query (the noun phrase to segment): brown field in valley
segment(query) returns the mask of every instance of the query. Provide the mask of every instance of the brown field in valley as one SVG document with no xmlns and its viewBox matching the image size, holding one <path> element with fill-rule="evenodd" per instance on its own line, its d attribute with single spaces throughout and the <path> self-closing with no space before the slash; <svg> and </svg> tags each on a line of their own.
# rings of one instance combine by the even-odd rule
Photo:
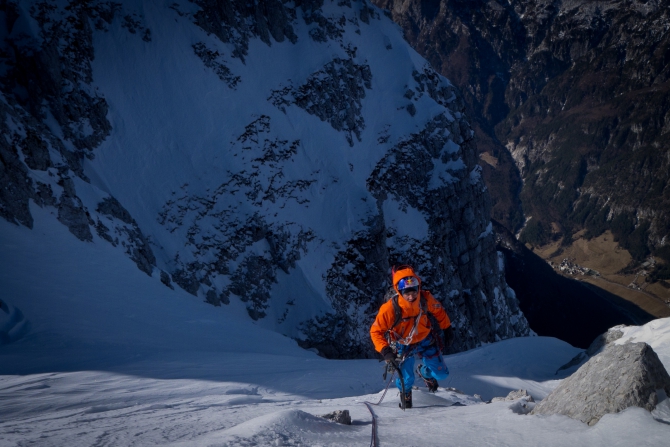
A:
<svg viewBox="0 0 670 447">
<path fill-rule="evenodd" d="M 589 240 L 585 239 L 581 233 L 577 233 L 570 245 L 561 247 L 558 242 L 544 246 L 531 248 L 540 257 L 551 264 L 557 272 L 569 277 L 583 281 L 603 289 L 637 305 L 644 310 L 658 318 L 670 316 L 670 289 L 661 282 L 651 284 L 645 281 L 647 277 L 644 268 L 637 269 L 636 274 L 623 274 L 619 272 L 631 263 L 632 257 L 626 250 L 621 248 L 613 239 L 612 234 L 608 231 L 600 236 Z M 579 268 L 584 268 L 596 271 L 599 275 L 586 274 L 582 275 Z M 562 272 L 559 268 L 564 259 L 568 259 L 571 268 L 565 268 Z"/>
</svg>

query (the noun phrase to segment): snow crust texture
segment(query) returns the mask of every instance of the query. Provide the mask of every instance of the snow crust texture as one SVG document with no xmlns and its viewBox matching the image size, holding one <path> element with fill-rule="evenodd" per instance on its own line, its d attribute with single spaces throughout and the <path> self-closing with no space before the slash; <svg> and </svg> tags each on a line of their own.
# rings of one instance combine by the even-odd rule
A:
<svg viewBox="0 0 670 447">
<path fill-rule="evenodd" d="M 531 332 L 512 290 L 505 284 L 490 228 L 490 203 L 477 162 L 472 134 L 458 92 L 406 44 L 394 23 L 365 1 L 141 1 L 9 1 L 0 12 L 5 25 L 0 56 L 0 153 L 2 157 L 0 215 L 9 222 L 33 228 L 32 204 L 55 211 L 54 217 L 84 244 L 109 244 L 127 255 L 141 271 L 169 287 L 177 286 L 213 306 L 242 306 L 259 325 L 297 339 L 302 346 L 334 358 L 374 356 L 367 332 L 388 285 L 391 265 L 412 263 L 432 293 L 443 302 L 457 331 L 454 352 Z"/>
</svg>

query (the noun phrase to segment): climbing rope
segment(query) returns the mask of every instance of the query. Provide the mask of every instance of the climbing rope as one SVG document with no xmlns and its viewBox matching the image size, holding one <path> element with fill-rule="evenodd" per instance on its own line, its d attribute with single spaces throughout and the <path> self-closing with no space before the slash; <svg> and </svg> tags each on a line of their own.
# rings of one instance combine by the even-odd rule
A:
<svg viewBox="0 0 670 447">
<path fill-rule="evenodd" d="M 373 403 L 365 401 L 363 403 L 368 409 L 371 414 L 372 418 L 372 431 L 371 438 L 370 447 L 378 447 L 378 443 L 377 422 L 376 415 L 372 409 L 372 405 L 377 406 L 381 404 L 384 399 L 387 392 L 392 381 L 396 371 L 393 370 L 390 378 L 378 402 L 377 403 Z"/>
<path fill-rule="evenodd" d="M 378 447 L 377 427 L 376 422 L 376 416 L 371 406 L 372 404 L 366 401 L 362 402 L 368 409 L 372 416 L 372 433 L 371 438 L 370 447 Z"/>
</svg>

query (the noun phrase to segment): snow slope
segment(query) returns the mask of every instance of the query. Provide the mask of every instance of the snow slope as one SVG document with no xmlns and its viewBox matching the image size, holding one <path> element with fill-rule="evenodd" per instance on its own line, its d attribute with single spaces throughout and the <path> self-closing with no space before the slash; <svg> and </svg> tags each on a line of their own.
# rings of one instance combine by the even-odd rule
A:
<svg viewBox="0 0 670 447">
<path fill-rule="evenodd" d="M 0 280 L 3 304 L 0 314 L 0 330 L 11 332 L 9 326 L 29 325 L 30 330 L 10 344 L 0 345 L 0 446 L 82 446 L 99 445 L 250 446 L 283 445 L 289 446 L 369 445 L 372 419 L 362 401 L 378 402 L 384 388 L 380 363 L 373 360 L 326 360 L 297 347 L 294 341 L 222 310 L 213 308 L 179 289 L 170 290 L 138 270 L 130 259 L 107 244 L 73 244 L 73 236 L 64 226 L 54 225 L 48 209 L 34 206 L 35 226 L 32 231 L 0 220 Z M 670 432 L 670 407 L 666 399 L 652 415 L 638 407 L 605 417 L 593 428 L 563 416 L 540 417 L 516 414 L 510 401 L 485 404 L 475 394 L 487 400 L 521 387 L 539 400 L 559 383 L 555 371 L 580 351 L 554 338 L 530 337 L 505 340 L 446 358 L 452 375 L 440 384 L 463 392 L 441 390 L 433 396 L 422 387 L 415 391 L 415 408 L 404 412 L 397 408 L 396 392 L 391 388 L 381 406 L 373 407 L 379 422 L 378 433 L 381 446 L 485 445 L 600 446 L 665 446 Z M 625 328 L 625 337 L 649 342 L 669 369 L 670 319 L 655 320 L 642 328 Z M 349 409 L 354 423 L 350 426 L 339 425 L 317 417 L 338 409 Z M 10 324 L 6 310 L 21 310 L 22 320 Z"/>
<path fill-rule="evenodd" d="M 65 225 L 80 243 L 110 244 L 131 258 L 145 274 L 216 306 L 225 306 L 230 316 L 245 317 L 333 358 L 362 358 L 375 356 L 366 334 L 388 285 L 391 266 L 410 262 L 449 312 L 459 335 L 454 352 L 531 332 L 499 265 L 490 224 L 490 202 L 481 176 L 471 128 L 455 88 L 408 45 L 396 24 L 365 0 L 288 1 L 130 0 L 81 2 L 76 0 L 10 0 L 0 13 L 12 38 L 0 44 L 0 153 L 7 168 L 1 171 L 0 218 L 32 227 L 34 203 L 53 212 L 53 225 Z"/>
</svg>

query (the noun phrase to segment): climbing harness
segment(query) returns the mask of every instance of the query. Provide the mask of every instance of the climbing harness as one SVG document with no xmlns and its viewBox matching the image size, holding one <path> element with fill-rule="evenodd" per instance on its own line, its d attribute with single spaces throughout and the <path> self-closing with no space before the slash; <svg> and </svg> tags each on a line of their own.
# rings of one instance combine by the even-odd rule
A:
<svg viewBox="0 0 670 447">
<path fill-rule="evenodd" d="M 414 324 L 407 337 L 402 337 L 397 333 L 393 330 L 394 325 L 389 331 L 389 335 L 391 335 L 395 338 L 395 342 L 405 345 L 411 345 L 412 341 L 418 330 L 418 325 L 420 320 L 423 315 L 423 311 L 424 310 L 420 309 L 419 314 L 415 317 L 409 317 L 415 319 Z"/>
</svg>

